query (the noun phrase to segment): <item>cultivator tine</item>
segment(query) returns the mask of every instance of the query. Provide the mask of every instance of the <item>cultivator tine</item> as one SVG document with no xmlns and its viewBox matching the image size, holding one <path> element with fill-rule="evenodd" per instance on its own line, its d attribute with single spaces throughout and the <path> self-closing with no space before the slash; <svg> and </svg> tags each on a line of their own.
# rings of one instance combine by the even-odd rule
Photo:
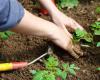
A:
<svg viewBox="0 0 100 80">
<path fill-rule="evenodd" d="M 48 48 L 47 52 L 43 54 L 39 57 L 28 63 L 28 65 L 30 65 L 36 62 L 45 56 L 49 54 L 52 54 L 52 50 L 51 47 L 48 47 Z"/>
</svg>

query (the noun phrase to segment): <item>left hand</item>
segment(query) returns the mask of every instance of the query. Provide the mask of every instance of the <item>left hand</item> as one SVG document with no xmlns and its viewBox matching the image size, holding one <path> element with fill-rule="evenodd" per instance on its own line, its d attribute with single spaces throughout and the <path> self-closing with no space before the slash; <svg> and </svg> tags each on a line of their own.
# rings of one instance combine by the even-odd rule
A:
<svg viewBox="0 0 100 80">
<path fill-rule="evenodd" d="M 66 31 L 66 28 L 72 31 L 73 30 L 77 29 L 78 28 L 82 30 L 84 28 L 76 22 L 76 21 L 69 17 L 65 15 L 65 14 L 58 10 L 59 11 L 55 11 L 55 12 L 51 14 L 52 19 L 56 25 L 62 28 Z M 65 26 L 66 26 L 66 27 L 65 28 Z"/>
</svg>

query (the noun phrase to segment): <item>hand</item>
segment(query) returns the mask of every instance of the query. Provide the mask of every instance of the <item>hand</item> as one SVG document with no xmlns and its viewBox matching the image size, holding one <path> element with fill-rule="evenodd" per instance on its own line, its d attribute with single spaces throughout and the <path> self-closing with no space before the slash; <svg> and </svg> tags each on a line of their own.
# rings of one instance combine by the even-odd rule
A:
<svg viewBox="0 0 100 80">
<path fill-rule="evenodd" d="M 51 35 L 52 39 L 51 40 L 56 44 L 70 53 L 74 58 L 78 58 L 84 54 L 80 51 L 80 49 L 79 45 L 76 49 L 76 45 L 75 47 L 72 42 L 71 37 L 67 34 L 66 33 L 62 28 L 56 27 L 59 28 L 55 30 L 55 33 L 54 31 L 52 37 Z"/>
<path fill-rule="evenodd" d="M 78 48 L 76 48 L 76 45 L 73 45 L 72 40 L 72 35 L 67 31 L 69 30 L 70 31 L 74 30 L 78 28 L 82 30 L 83 28 L 83 27 L 79 25 L 76 21 L 62 13 L 63 12 L 57 11 L 59 12 L 53 12 L 51 15 L 52 18 L 54 22 L 58 27 L 59 25 L 59 29 L 60 27 L 63 31 L 63 33 L 64 31 L 66 35 L 63 37 L 62 36 L 61 34 L 62 39 L 61 37 L 60 39 L 59 37 L 57 42 L 60 42 L 56 44 L 58 44 L 63 48 L 69 52 L 70 54 L 76 58 L 80 58 L 78 57 L 83 55 L 83 52 L 82 54 L 81 49 L 77 44 Z M 62 40 L 62 41 L 59 40 L 63 39 Z M 63 42 L 65 43 L 60 43 Z M 66 41 L 63 41 L 64 40 Z"/>
<path fill-rule="evenodd" d="M 73 29 L 74 30 L 78 28 L 83 29 L 77 22 L 72 19 L 68 17 L 58 10 L 56 6 L 53 4 L 51 0 L 39 0 L 48 11 L 51 16 L 53 20 L 56 25 L 53 26 L 52 24 L 49 25 L 48 23 L 46 26 L 48 25 L 47 34 L 50 33 L 51 34 L 52 32 L 52 35 L 47 38 L 50 38 L 51 36 L 51 40 L 56 44 L 62 48 L 66 50 L 73 56 L 76 58 L 79 58 L 80 54 L 81 56 L 82 54 L 75 50 L 74 51 L 74 46 L 73 46 L 71 38 L 72 38 L 72 36 L 68 31 L 65 26 L 67 26 L 67 28 L 71 28 L 71 31 Z M 44 25 L 44 22 L 43 23 Z"/>
<path fill-rule="evenodd" d="M 80 54 L 81 56 L 82 54 L 74 50 L 74 47 L 72 43 L 71 36 L 68 34 L 70 34 L 67 30 L 66 28 L 66 33 L 62 27 L 59 27 L 53 23 L 40 18 L 34 15 L 33 15 L 26 10 L 25 9 L 25 14 L 24 16 L 18 25 L 12 29 L 13 31 L 22 33 L 27 34 L 35 35 L 39 36 L 43 36 L 46 37 L 56 44 L 62 48 L 66 50 L 73 56 L 76 58 L 79 58 Z"/>
<path fill-rule="evenodd" d="M 83 29 L 83 27 L 76 22 L 76 21 L 71 18 L 67 16 L 63 13 L 59 11 L 56 11 L 51 14 L 52 19 L 57 26 L 62 27 L 66 32 L 66 28 L 70 30 L 74 30 L 78 28 L 81 29 Z M 65 26 L 66 26 L 66 27 L 65 28 Z"/>
</svg>

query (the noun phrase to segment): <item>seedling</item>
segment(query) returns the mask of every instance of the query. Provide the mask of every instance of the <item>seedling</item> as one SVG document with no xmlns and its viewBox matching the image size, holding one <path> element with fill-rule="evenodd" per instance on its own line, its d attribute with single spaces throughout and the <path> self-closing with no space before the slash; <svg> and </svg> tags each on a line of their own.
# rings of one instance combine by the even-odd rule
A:
<svg viewBox="0 0 100 80">
<path fill-rule="evenodd" d="M 60 8 L 67 8 L 65 7 L 69 8 L 72 8 L 77 6 L 79 2 L 77 1 L 79 0 L 57 0 L 57 4 L 58 8 L 62 9 Z"/>
<path fill-rule="evenodd" d="M 4 40 L 6 40 L 13 34 L 15 33 L 10 31 L 6 31 L 4 32 L 0 32 L 0 38 Z"/>
<path fill-rule="evenodd" d="M 74 33 L 73 34 L 73 41 L 76 42 L 80 42 L 82 40 L 86 41 L 84 42 L 92 43 L 93 41 L 93 35 L 92 37 L 91 33 L 88 33 L 84 30 L 76 29 Z"/>
<path fill-rule="evenodd" d="M 94 35 L 100 35 L 100 22 L 96 22 L 91 25 L 91 30 L 93 31 Z"/>
<path fill-rule="evenodd" d="M 99 43 L 98 41 L 96 46 L 99 47 L 100 47 L 100 41 Z"/>
<path fill-rule="evenodd" d="M 33 75 L 33 80 L 66 80 L 68 74 L 74 75 L 75 77 L 76 73 L 75 70 L 79 70 L 79 68 L 74 65 L 76 64 L 71 64 L 71 65 L 63 63 L 63 64 L 60 63 L 58 59 L 52 56 L 51 56 L 46 60 L 44 60 L 44 62 L 45 70 L 31 70 L 31 72 L 34 76 Z"/>
<path fill-rule="evenodd" d="M 96 22 L 92 24 L 91 27 L 92 32 L 93 30 L 93 35 L 96 36 L 100 36 L 100 22 Z M 95 46 L 100 47 L 100 42 L 97 42 L 97 45 Z"/>
</svg>

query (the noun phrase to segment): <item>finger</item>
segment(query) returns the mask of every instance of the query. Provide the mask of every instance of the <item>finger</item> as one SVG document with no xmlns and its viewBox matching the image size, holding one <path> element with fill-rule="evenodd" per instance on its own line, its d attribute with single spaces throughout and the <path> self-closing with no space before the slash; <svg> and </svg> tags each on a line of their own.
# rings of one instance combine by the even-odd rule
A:
<svg viewBox="0 0 100 80">
<path fill-rule="evenodd" d="M 80 47 L 79 45 L 75 45 L 73 48 L 74 52 L 75 52 L 81 56 L 83 56 L 83 52 Z"/>
<path fill-rule="evenodd" d="M 78 59 L 79 57 L 74 51 L 73 49 L 68 49 L 68 51 L 74 58 Z"/>
<path fill-rule="evenodd" d="M 84 30 L 84 28 L 79 24 L 77 22 L 73 20 L 73 24 L 75 25 L 75 30 L 78 28 L 82 30 Z"/>
<path fill-rule="evenodd" d="M 74 30 L 76 30 L 78 27 L 79 29 L 83 30 L 84 28 L 74 20 L 72 18 L 68 17 L 69 18 L 69 21 L 67 19 L 66 24 L 70 28 Z M 68 22 L 69 22 L 69 23 Z M 68 25 L 67 24 L 68 24 Z"/>
<path fill-rule="evenodd" d="M 68 31 L 64 25 L 62 27 L 66 34 L 71 38 L 72 38 L 72 36 Z"/>
<path fill-rule="evenodd" d="M 76 53 L 81 56 L 83 56 L 83 52 L 76 49 L 73 49 L 75 53 Z"/>
<path fill-rule="evenodd" d="M 72 41 L 70 41 L 67 47 L 67 51 L 75 58 L 76 58 L 76 59 L 80 57 L 75 53 L 73 49 L 74 47 Z"/>
</svg>

